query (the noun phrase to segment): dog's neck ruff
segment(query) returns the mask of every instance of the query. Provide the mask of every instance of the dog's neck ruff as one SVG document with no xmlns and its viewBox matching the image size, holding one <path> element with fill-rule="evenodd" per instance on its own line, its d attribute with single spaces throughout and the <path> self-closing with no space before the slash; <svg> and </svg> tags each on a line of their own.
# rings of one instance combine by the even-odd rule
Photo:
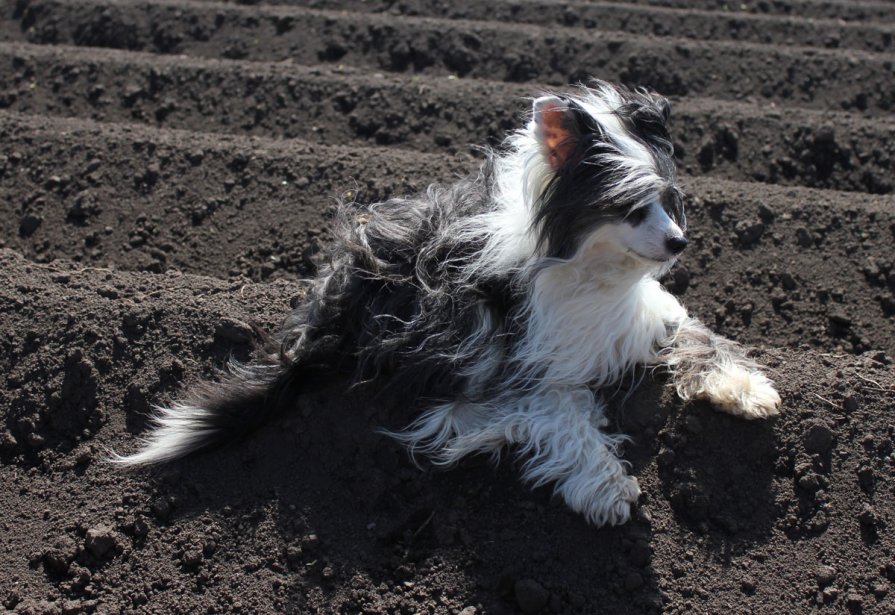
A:
<svg viewBox="0 0 895 615">
<path fill-rule="evenodd" d="M 668 292 L 632 258 L 629 263 L 603 263 L 592 250 L 582 250 L 574 259 L 544 267 L 534 277 L 526 305 L 527 331 L 515 357 L 522 368 L 519 373 L 526 379 L 535 379 L 545 386 L 603 386 L 618 382 L 637 365 L 651 363 L 656 345 L 666 334 L 666 323 L 685 317 L 686 313 Z"/>
</svg>

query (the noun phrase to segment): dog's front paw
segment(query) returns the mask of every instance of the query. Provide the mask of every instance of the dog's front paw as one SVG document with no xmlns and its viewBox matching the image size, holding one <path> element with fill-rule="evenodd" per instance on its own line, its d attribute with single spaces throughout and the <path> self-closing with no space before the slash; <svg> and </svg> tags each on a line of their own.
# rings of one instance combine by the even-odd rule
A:
<svg viewBox="0 0 895 615">
<path fill-rule="evenodd" d="M 630 519 L 632 505 L 636 503 L 641 492 L 637 479 L 621 473 L 609 478 L 586 476 L 572 476 L 558 486 L 557 490 L 570 508 L 584 515 L 589 522 L 598 525 L 622 525 Z"/>
<path fill-rule="evenodd" d="M 778 414 L 781 400 L 771 381 L 760 371 L 752 371 L 739 366 L 733 366 L 713 373 L 706 379 L 704 397 L 720 410 L 748 419 L 766 418 Z"/>
</svg>

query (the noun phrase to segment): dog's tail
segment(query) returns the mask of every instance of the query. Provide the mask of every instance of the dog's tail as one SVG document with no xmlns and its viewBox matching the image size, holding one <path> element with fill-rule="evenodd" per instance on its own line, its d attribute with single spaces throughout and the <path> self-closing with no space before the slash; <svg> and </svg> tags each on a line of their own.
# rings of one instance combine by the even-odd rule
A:
<svg viewBox="0 0 895 615">
<path fill-rule="evenodd" d="M 246 364 L 231 361 L 216 380 L 201 383 L 192 388 L 185 398 L 167 407 L 156 407 L 150 433 L 142 440 L 143 446 L 138 452 L 128 455 L 112 454 L 111 461 L 126 466 L 141 466 L 171 461 L 194 453 L 211 449 L 244 437 L 292 405 L 299 388 L 296 367 L 277 363 L 254 362 Z"/>
</svg>

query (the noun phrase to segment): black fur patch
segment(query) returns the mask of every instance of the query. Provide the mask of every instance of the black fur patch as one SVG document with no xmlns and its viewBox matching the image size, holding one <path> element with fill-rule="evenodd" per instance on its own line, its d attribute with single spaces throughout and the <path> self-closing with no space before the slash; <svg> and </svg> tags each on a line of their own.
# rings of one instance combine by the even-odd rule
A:
<svg viewBox="0 0 895 615">
<path fill-rule="evenodd" d="M 375 379 L 414 398 L 423 395 L 433 399 L 453 399 L 465 389 L 465 370 L 510 337 L 511 324 L 518 321 L 524 282 L 510 271 L 499 277 L 465 280 L 465 267 L 478 257 L 485 244 L 462 242 L 447 230 L 460 219 L 481 213 L 492 204 L 493 178 L 492 165 L 487 163 L 479 176 L 447 188 L 431 187 L 425 199 L 393 199 L 373 207 L 344 206 L 340 211 L 338 240 L 329 265 L 319 273 L 323 282 L 287 320 L 282 339 L 285 353 L 299 370 L 306 362 L 333 361 L 354 371 L 357 383 Z M 482 331 L 484 315 L 492 325 Z M 480 339 L 480 344 L 470 344 L 470 339 Z"/>
</svg>

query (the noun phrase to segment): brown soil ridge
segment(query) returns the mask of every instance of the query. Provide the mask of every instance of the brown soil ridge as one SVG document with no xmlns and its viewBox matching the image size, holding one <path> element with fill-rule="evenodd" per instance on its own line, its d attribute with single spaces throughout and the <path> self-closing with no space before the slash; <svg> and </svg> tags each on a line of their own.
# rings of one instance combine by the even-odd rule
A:
<svg viewBox="0 0 895 615">
<path fill-rule="evenodd" d="M 895 10 L 891 6 L 875 5 L 877 14 L 873 21 L 867 18 L 867 10 L 857 10 L 853 16 L 856 21 L 843 24 L 842 10 L 830 17 L 821 4 L 810 4 L 790 17 L 769 13 L 763 14 L 657 6 L 620 2 L 559 2 L 548 0 L 517 2 L 510 0 L 495 0 L 485 3 L 447 3 L 434 0 L 404 0 L 399 3 L 383 0 L 278 0 L 251 3 L 278 6 L 298 6 L 317 9 L 340 10 L 398 15 L 515 23 L 606 31 L 615 31 L 648 36 L 769 43 L 826 48 L 851 48 L 877 52 L 885 51 L 895 46 L 895 26 L 884 21 L 895 22 Z M 246 4 L 245 0 L 227 0 L 229 2 Z"/>
<path fill-rule="evenodd" d="M 447 81 L 429 77 L 413 81 L 324 66 L 305 67 L 268 63 L 221 61 L 198 58 L 164 57 L 120 51 L 11 44 L 0 44 L 0 62 L 9 63 L 8 77 L 0 76 L 0 108 L 32 113 L 87 117 L 109 122 L 142 122 L 155 126 L 303 139 L 330 144 L 374 144 L 448 153 L 467 150 L 470 144 L 498 145 L 507 132 L 524 121 L 528 98 L 550 87 L 531 84 L 509 88 L 493 82 Z M 684 172 L 733 179 L 881 193 L 893 191 L 892 162 L 895 157 L 895 122 L 888 118 L 866 118 L 856 114 L 688 98 L 674 101 L 673 124 L 677 157 Z M 81 70 L 86 62 L 92 70 Z"/>
<path fill-rule="evenodd" d="M 596 66 L 602 78 L 647 86 L 669 95 L 697 95 L 734 99 L 756 93 L 769 100 L 794 102 L 807 107 L 857 109 L 879 114 L 890 111 L 895 103 L 895 95 L 885 84 L 893 69 L 889 54 L 731 42 L 655 39 L 627 34 L 558 31 L 530 25 L 379 16 L 285 7 L 252 7 L 184 1 L 164 4 L 118 0 L 31 0 L 16 16 L 27 40 L 32 42 L 97 46 L 214 57 L 314 64 L 322 61 L 381 70 L 492 79 L 516 82 L 537 80 L 558 85 L 573 83 L 592 75 Z M 719 61 L 737 65 L 737 70 L 718 70 Z M 15 30 L 8 21 L 3 29 Z"/>
</svg>

